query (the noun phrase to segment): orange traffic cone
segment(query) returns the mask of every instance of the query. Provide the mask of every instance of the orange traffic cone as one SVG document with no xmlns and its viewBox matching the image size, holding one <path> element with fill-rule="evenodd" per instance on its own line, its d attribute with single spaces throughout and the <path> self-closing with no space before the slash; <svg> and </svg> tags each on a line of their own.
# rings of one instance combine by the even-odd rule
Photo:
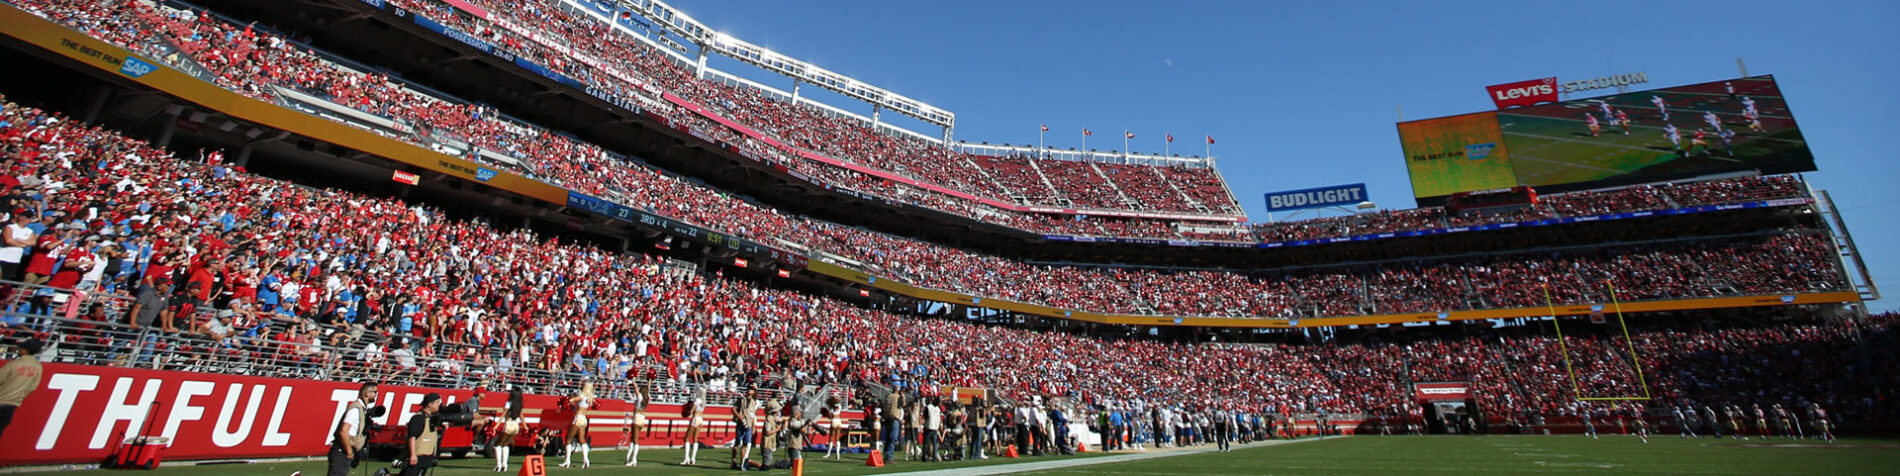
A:
<svg viewBox="0 0 1900 476">
<path fill-rule="evenodd" d="M 1016 446 L 1012 444 L 1012 445 L 1007 446 L 1004 456 L 1010 458 L 1018 458 L 1019 456 Z"/>
<path fill-rule="evenodd" d="M 1087 451 L 1085 443 L 1078 441 L 1078 445 L 1076 451 L 1078 453 L 1086 453 Z"/>
<path fill-rule="evenodd" d="M 872 467 L 884 467 L 885 464 L 881 455 L 881 451 L 872 451 L 866 463 L 867 466 Z"/>
<path fill-rule="evenodd" d="M 804 463 L 802 458 L 792 460 L 792 476 L 804 476 Z"/>
</svg>

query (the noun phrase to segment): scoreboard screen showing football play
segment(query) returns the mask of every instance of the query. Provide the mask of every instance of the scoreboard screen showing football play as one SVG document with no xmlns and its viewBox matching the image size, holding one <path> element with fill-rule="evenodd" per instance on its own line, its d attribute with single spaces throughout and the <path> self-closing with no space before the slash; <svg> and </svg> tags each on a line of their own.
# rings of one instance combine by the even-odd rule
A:
<svg viewBox="0 0 1900 476">
<path fill-rule="evenodd" d="M 1505 151 L 1514 183 L 1559 191 L 1652 182 L 1743 171 L 1758 171 L 1764 174 L 1815 171 L 1813 157 L 1773 76 L 1758 76 L 1508 109 L 1492 112 L 1499 136 L 1498 148 Z M 1501 188 L 1488 179 L 1473 183 L 1436 177 L 1434 166 L 1422 166 L 1413 144 L 1432 144 L 1434 131 L 1470 124 L 1473 114 L 1399 124 L 1416 197 L 1438 197 L 1457 192 Z M 1450 151 L 1440 151 L 1422 156 L 1429 162 Z M 1489 139 L 1470 139 L 1479 144 Z"/>
</svg>

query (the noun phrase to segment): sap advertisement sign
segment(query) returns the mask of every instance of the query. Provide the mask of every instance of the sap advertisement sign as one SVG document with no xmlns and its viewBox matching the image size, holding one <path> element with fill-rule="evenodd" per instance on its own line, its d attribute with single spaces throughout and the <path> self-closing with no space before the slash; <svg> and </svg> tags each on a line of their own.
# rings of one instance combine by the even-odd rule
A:
<svg viewBox="0 0 1900 476">
<path fill-rule="evenodd" d="M 1352 184 L 1269 193 L 1265 195 L 1269 212 L 1338 206 L 1350 206 L 1367 200 L 1367 193 L 1365 183 Z"/>
</svg>

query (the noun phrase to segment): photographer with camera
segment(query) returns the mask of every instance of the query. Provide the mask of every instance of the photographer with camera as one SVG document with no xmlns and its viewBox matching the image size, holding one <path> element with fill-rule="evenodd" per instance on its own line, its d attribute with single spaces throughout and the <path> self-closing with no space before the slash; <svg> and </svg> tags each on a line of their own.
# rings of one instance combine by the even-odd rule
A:
<svg viewBox="0 0 1900 476">
<path fill-rule="evenodd" d="M 420 476 L 428 469 L 434 466 L 436 462 L 441 433 L 444 425 L 437 417 L 441 407 L 441 396 L 436 393 L 429 393 L 422 400 L 421 412 L 414 415 L 408 423 L 407 458 L 400 474 L 402 476 Z"/>
<path fill-rule="evenodd" d="M 365 434 L 369 419 L 379 417 L 385 412 L 382 406 L 368 407 L 378 398 L 378 383 L 370 382 L 362 385 L 356 400 L 350 401 L 336 428 L 336 432 L 328 453 L 328 476 L 344 476 L 357 465 L 365 442 Z"/>
<path fill-rule="evenodd" d="M 19 353 L 18 357 L 7 362 L 4 366 L 0 366 L 0 435 L 9 426 L 15 412 L 28 396 L 39 387 L 43 378 L 43 369 L 37 357 L 45 345 L 36 338 L 29 337 L 15 345 Z"/>
</svg>

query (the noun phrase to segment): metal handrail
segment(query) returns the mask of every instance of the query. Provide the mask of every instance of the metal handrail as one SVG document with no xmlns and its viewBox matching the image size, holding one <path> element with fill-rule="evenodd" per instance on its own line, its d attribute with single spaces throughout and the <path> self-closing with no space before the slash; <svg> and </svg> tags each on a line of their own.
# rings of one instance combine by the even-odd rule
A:
<svg viewBox="0 0 1900 476">
<path fill-rule="evenodd" d="M 560 394 L 578 389 L 583 382 L 595 382 L 597 394 L 607 398 L 628 399 L 644 387 L 654 403 L 682 404 L 703 392 L 709 405 L 730 405 L 741 391 L 762 391 L 783 397 L 776 388 L 730 389 L 684 380 L 610 377 L 513 365 L 480 364 L 432 356 L 434 349 L 424 349 L 423 355 L 404 355 L 395 352 L 331 346 L 320 343 L 298 344 L 279 337 L 293 328 L 307 326 L 308 321 L 284 315 L 262 320 L 251 328 L 235 329 L 225 339 L 189 332 L 172 332 L 125 323 L 132 301 L 123 295 L 91 294 L 14 282 L 0 282 L 0 302 L 15 303 L 44 289 L 87 307 L 94 303 L 106 303 L 106 320 L 66 318 L 55 306 L 7 306 L 0 315 L 10 325 L 0 326 L 0 335 L 33 334 L 49 343 L 41 356 L 43 361 L 114 367 L 338 381 L 374 381 L 404 385 L 453 389 L 478 386 L 493 389 L 515 386 L 531 393 Z M 193 316 L 209 316 L 208 309 Z"/>
</svg>

